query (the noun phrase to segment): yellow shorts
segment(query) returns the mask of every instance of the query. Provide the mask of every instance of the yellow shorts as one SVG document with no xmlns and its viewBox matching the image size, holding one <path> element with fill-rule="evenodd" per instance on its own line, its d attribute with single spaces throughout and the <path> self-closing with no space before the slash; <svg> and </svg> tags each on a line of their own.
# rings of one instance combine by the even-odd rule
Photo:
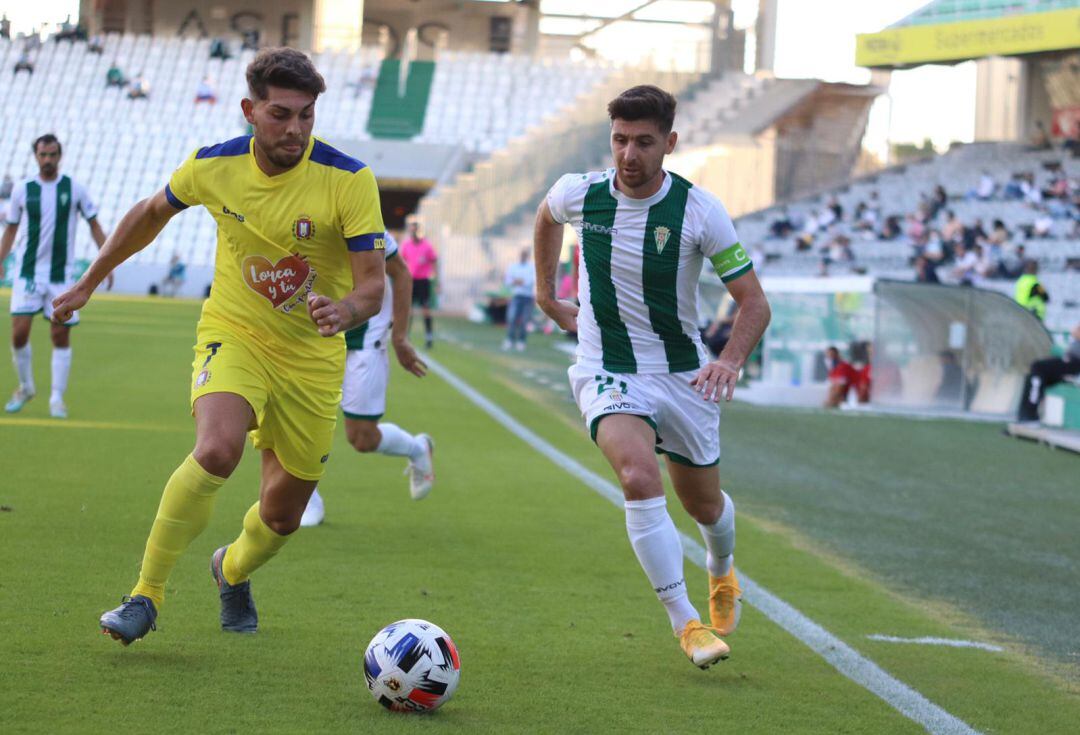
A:
<svg viewBox="0 0 1080 735">
<path fill-rule="evenodd" d="M 195 351 L 191 392 L 192 411 L 195 401 L 201 396 L 214 393 L 233 393 L 241 396 L 250 404 L 255 414 L 256 426 L 250 433 L 255 448 L 272 450 L 285 470 L 297 478 L 316 481 L 322 477 L 332 444 L 340 400 L 344 366 L 344 346 L 340 361 L 321 361 L 277 354 L 256 339 L 212 326 L 200 324 Z"/>
</svg>

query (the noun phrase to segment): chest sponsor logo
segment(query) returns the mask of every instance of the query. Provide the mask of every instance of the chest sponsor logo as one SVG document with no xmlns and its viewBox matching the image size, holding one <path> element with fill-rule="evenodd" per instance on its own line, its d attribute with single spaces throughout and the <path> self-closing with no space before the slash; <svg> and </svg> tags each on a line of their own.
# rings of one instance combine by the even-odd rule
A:
<svg viewBox="0 0 1080 735">
<path fill-rule="evenodd" d="M 244 281 L 250 289 L 267 299 L 275 308 L 287 313 L 305 302 L 307 295 L 311 292 L 316 273 L 310 265 L 298 255 L 291 255 L 274 262 L 261 255 L 253 255 L 245 258 L 242 263 L 241 270 Z"/>
<path fill-rule="evenodd" d="M 662 253 L 670 237 L 671 233 L 670 229 L 665 226 L 656 226 L 654 229 L 654 238 L 656 249 L 658 254 Z"/>
<path fill-rule="evenodd" d="M 305 215 L 301 215 L 293 222 L 293 235 L 298 240 L 308 240 L 315 236 L 315 225 L 309 216 Z"/>
<path fill-rule="evenodd" d="M 584 232 L 593 232 L 613 236 L 618 234 L 618 230 L 615 228 L 610 228 L 599 224 L 586 221 L 582 221 L 582 228 Z"/>
</svg>

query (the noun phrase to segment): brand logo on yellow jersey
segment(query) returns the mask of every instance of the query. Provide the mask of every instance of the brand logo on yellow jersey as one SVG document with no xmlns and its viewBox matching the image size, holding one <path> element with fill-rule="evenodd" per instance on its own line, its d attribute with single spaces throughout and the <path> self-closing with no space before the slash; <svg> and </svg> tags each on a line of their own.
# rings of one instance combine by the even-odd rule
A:
<svg viewBox="0 0 1080 735">
<path fill-rule="evenodd" d="M 241 223 L 245 222 L 245 218 L 242 214 L 235 212 L 231 211 L 227 206 L 223 206 L 223 213 L 231 216 Z"/>
</svg>

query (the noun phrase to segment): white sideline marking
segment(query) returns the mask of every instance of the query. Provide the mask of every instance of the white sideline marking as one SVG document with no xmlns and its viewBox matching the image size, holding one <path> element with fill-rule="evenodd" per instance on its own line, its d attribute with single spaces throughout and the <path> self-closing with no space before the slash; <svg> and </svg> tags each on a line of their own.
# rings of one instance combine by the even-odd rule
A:
<svg viewBox="0 0 1080 735">
<path fill-rule="evenodd" d="M 893 677 L 877 665 L 783 600 L 740 572 L 740 582 L 743 588 L 744 600 L 758 609 L 769 619 L 815 651 L 842 674 L 874 694 L 902 714 L 936 735 L 978 735 L 978 731 L 934 703 L 915 690 Z M 510 431 L 557 465 L 621 509 L 625 500 L 620 489 L 556 448 L 455 375 L 428 354 L 423 356 L 432 371 Z M 700 568 L 705 569 L 705 550 L 698 541 L 680 532 L 685 556 Z"/>
<path fill-rule="evenodd" d="M 1000 652 L 1004 650 L 1002 647 L 981 642 L 958 639 L 948 639 L 932 637 L 905 638 L 882 634 L 871 634 L 866 636 L 869 640 L 882 642 L 908 644 L 931 645 L 964 648 L 972 648 L 994 652 Z"/>
</svg>

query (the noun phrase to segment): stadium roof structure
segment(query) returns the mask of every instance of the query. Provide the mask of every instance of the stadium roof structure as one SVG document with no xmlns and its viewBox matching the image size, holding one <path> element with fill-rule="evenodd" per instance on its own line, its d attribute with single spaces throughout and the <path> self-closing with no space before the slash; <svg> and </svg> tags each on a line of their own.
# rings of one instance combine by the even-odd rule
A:
<svg viewBox="0 0 1080 735">
<path fill-rule="evenodd" d="M 881 32 L 857 35 L 856 65 L 877 68 L 904 68 L 929 63 L 952 63 L 991 56 L 1009 56 L 1080 48 L 1080 0 L 935 0 Z"/>
</svg>

